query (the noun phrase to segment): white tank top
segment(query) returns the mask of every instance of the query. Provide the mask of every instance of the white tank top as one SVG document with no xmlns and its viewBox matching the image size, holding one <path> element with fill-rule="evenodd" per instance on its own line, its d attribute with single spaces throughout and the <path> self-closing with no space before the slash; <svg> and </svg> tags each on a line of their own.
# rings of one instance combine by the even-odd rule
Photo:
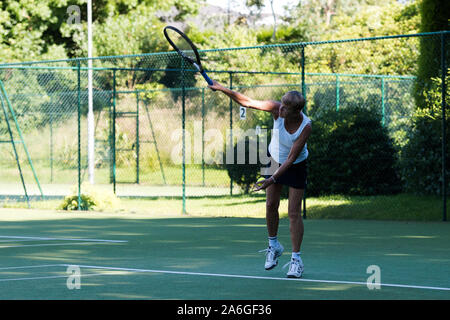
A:
<svg viewBox="0 0 450 320">
<path fill-rule="evenodd" d="M 269 145 L 269 151 L 273 159 L 280 164 L 284 163 L 287 159 L 290 151 L 295 140 L 299 137 L 306 125 L 311 123 L 311 121 L 302 111 L 303 120 L 297 131 L 291 134 L 285 129 L 284 121 L 285 119 L 279 116 L 274 122 L 272 134 L 271 141 Z M 294 162 L 294 164 L 298 163 L 307 159 L 308 155 L 307 145 L 306 142 L 304 147 L 297 158 Z"/>
</svg>

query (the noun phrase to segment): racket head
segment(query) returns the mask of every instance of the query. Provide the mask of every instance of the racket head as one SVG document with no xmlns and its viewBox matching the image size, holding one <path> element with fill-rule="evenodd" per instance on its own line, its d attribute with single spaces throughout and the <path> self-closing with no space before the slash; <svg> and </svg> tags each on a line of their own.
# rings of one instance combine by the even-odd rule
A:
<svg viewBox="0 0 450 320">
<path fill-rule="evenodd" d="M 197 48 L 187 36 L 183 32 L 176 28 L 172 26 L 166 26 L 164 29 L 164 34 L 167 40 L 172 47 L 187 61 L 192 64 L 202 73 L 203 70 Z"/>
</svg>

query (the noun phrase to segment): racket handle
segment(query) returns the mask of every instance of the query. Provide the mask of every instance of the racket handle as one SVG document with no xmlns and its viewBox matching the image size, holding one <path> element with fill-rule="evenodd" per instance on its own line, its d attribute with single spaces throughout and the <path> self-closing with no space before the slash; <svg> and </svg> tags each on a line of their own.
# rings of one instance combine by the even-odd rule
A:
<svg viewBox="0 0 450 320">
<path fill-rule="evenodd" d="M 213 85 L 213 82 L 209 77 L 204 70 L 201 72 L 201 73 L 204 78 L 209 85 Z"/>
</svg>

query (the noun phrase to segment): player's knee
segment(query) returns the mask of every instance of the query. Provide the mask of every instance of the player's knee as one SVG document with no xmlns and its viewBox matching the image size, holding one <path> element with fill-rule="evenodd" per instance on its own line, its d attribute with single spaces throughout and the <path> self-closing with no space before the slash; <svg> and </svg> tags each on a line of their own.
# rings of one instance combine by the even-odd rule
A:
<svg viewBox="0 0 450 320">
<path fill-rule="evenodd" d="M 301 219 L 301 213 L 300 209 L 289 209 L 288 212 L 288 216 L 291 221 L 297 221 Z"/>
<path fill-rule="evenodd" d="M 269 211 L 277 211 L 279 207 L 279 201 L 277 200 L 269 200 L 269 198 L 266 202 L 266 209 Z"/>
</svg>

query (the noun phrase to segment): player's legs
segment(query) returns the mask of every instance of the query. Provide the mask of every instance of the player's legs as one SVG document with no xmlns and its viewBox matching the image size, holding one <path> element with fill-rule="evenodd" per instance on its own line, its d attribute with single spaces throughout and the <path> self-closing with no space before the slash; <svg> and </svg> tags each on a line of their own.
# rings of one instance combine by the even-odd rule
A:
<svg viewBox="0 0 450 320">
<path fill-rule="evenodd" d="M 304 191 L 304 189 L 298 189 L 290 187 L 289 192 L 289 196 L 288 213 L 290 225 L 290 231 L 292 247 L 292 257 L 289 263 L 289 270 L 286 277 L 293 278 L 299 278 L 302 276 L 304 268 L 302 260 L 300 257 L 300 250 L 303 238 L 304 231 L 304 227 L 302 218 L 301 213 L 301 207 Z"/>
<path fill-rule="evenodd" d="M 300 252 L 302 242 L 304 233 L 304 227 L 303 220 L 301 214 L 301 207 L 304 193 L 304 189 L 298 189 L 290 187 L 289 192 L 288 214 L 290 225 L 290 232 L 292 247 L 292 252 Z"/>
<path fill-rule="evenodd" d="M 273 237 L 277 236 L 279 221 L 279 210 L 278 212 L 279 207 L 282 188 L 283 186 L 280 184 L 273 184 L 266 188 L 266 220 L 268 233 L 269 237 Z"/>
<path fill-rule="evenodd" d="M 269 244 L 268 248 L 264 250 L 266 253 L 265 269 L 269 270 L 275 267 L 278 263 L 278 259 L 284 251 L 283 247 L 278 241 L 277 236 L 279 220 L 279 215 L 278 208 L 279 208 L 282 185 L 278 184 L 271 184 L 266 190 L 266 219 L 267 227 L 269 238 Z"/>
</svg>

